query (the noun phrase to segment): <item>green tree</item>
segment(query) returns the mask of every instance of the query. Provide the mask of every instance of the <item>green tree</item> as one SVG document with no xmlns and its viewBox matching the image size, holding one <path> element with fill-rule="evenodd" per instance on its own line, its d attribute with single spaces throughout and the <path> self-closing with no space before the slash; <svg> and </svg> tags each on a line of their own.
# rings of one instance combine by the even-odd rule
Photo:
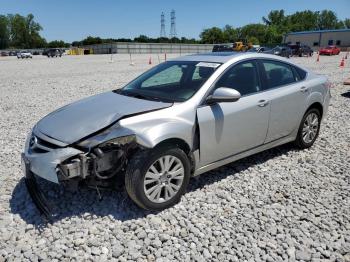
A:
<svg viewBox="0 0 350 262">
<path fill-rule="evenodd" d="M 14 47 L 23 48 L 34 48 L 41 47 L 45 46 L 46 42 L 40 35 L 42 28 L 40 24 L 34 21 L 34 17 L 31 13 L 25 17 L 18 14 L 13 15 L 8 15 L 9 24 L 10 30 L 10 45 Z"/>
<path fill-rule="evenodd" d="M 302 31 L 317 30 L 318 28 L 318 19 L 319 15 L 318 12 L 313 12 L 309 10 L 298 12 L 297 12 L 289 16 L 288 17 L 288 31 Z"/>
<path fill-rule="evenodd" d="M 59 40 L 53 40 L 55 41 L 48 42 L 47 45 L 48 48 L 64 48 L 62 47 L 66 48 L 70 46 L 69 44 L 64 42 L 65 41 Z"/>
<path fill-rule="evenodd" d="M 84 45 L 88 45 L 99 44 L 103 43 L 102 39 L 99 37 L 95 37 L 89 36 L 87 37 L 81 41 L 81 44 Z"/>
<path fill-rule="evenodd" d="M 257 38 L 253 36 L 252 36 L 248 38 L 248 43 L 250 43 L 254 45 L 258 45 L 260 43 L 258 38 Z"/>
<path fill-rule="evenodd" d="M 223 29 L 223 41 L 225 42 L 232 43 L 236 41 L 240 38 L 240 29 L 238 28 L 233 28 L 232 26 L 228 25 L 226 25 Z"/>
<path fill-rule="evenodd" d="M 241 35 L 242 39 L 247 39 L 253 37 L 257 39 L 257 42 L 263 43 L 265 39 L 266 31 L 266 26 L 262 24 L 248 24 L 250 25 L 243 26 L 241 29 Z"/>
<path fill-rule="evenodd" d="M 286 19 L 284 12 L 284 10 L 274 10 L 270 11 L 266 19 L 264 16 L 262 19 L 265 24 L 268 25 L 280 25 L 285 23 L 285 19 Z"/>
<path fill-rule="evenodd" d="M 149 37 L 148 37 L 145 35 L 141 35 L 138 37 L 134 38 L 135 43 L 136 42 L 145 43 L 149 42 Z"/>
<path fill-rule="evenodd" d="M 201 39 L 203 43 L 208 43 L 212 44 L 225 42 L 224 41 L 224 36 L 223 32 L 220 28 L 216 27 L 211 27 L 213 28 L 205 29 L 203 30 L 200 35 Z"/>
<path fill-rule="evenodd" d="M 349 29 L 350 29 L 350 19 L 348 18 L 343 21 L 345 27 Z"/>
<path fill-rule="evenodd" d="M 338 29 L 340 25 L 336 15 L 333 11 L 327 10 L 322 10 L 318 15 L 318 28 L 322 30 L 329 29 Z"/>
<path fill-rule="evenodd" d="M 0 15 L 0 49 L 4 49 L 8 47 L 9 43 L 9 23 L 8 18 L 4 15 Z"/>
</svg>

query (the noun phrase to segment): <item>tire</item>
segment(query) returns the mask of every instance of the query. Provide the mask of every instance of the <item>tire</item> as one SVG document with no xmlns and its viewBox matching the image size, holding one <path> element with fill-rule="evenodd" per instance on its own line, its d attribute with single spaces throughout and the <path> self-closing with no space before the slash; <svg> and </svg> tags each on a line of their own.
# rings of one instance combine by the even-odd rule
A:
<svg viewBox="0 0 350 262">
<path fill-rule="evenodd" d="M 301 149 L 305 149 L 310 147 L 313 145 L 319 134 L 321 119 L 321 114 L 319 110 L 315 108 L 312 108 L 307 111 L 303 117 L 299 127 L 298 133 L 295 142 L 294 140 L 295 145 Z M 307 131 L 305 132 L 303 131 L 304 127 L 304 123 L 306 126 L 306 122 L 308 117 L 312 118 L 312 116 L 316 116 L 317 118 L 317 125 L 314 125 L 314 127 L 308 129 L 305 127 L 306 130 L 313 130 L 313 134 L 312 138 L 309 136 L 303 137 L 303 135 L 308 132 Z"/>
<path fill-rule="evenodd" d="M 160 146 L 150 150 L 143 150 L 136 153 L 131 159 L 128 164 L 125 176 L 125 184 L 126 190 L 130 198 L 141 208 L 153 211 L 159 211 L 165 209 L 174 205 L 180 201 L 181 197 L 185 192 L 190 179 L 190 163 L 186 154 L 180 149 L 176 147 L 168 145 Z M 167 172 L 164 173 L 154 181 L 152 177 L 145 185 L 146 175 L 154 172 L 149 170 L 164 157 L 174 157 L 177 161 L 169 166 L 181 163 L 183 170 L 183 175 L 182 182 L 178 186 L 177 192 L 173 190 L 173 188 L 169 185 L 176 183 L 181 180 L 165 178 L 170 175 L 165 176 Z M 159 193 L 158 202 L 150 199 L 151 196 L 157 189 L 150 191 L 147 196 L 146 191 L 156 187 L 160 188 Z M 175 194 L 166 200 L 170 193 L 167 191 L 169 186 Z M 160 182 L 162 178 L 170 180 L 165 186 L 166 181 Z M 158 193 L 154 196 L 157 197 Z"/>
</svg>

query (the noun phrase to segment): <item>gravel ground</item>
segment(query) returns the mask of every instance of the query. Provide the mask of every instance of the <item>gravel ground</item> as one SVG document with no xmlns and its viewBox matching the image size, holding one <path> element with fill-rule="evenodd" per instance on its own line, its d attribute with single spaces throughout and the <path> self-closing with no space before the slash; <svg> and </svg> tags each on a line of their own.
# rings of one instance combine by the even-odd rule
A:
<svg viewBox="0 0 350 262">
<path fill-rule="evenodd" d="M 0 165 L 0 261 L 42 260 L 47 261 L 75 260 L 164 261 L 300 261 L 350 261 L 350 121 L 350 86 L 342 86 L 343 79 L 350 76 L 350 59 L 346 60 L 345 69 L 339 69 L 340 56 L 322 57 L 319 63 L 315 62 L 316 58 L 292 58 L 295 62 L 310 68 L 316 72 L 328 75 L 334 86 L 328 115 L 322 126 L 320 136 L 311 150 L 299 151 L 289 144 L 256 155 L 207 173 L 196 179 L 192 179 L 187 193 L 178 205 L 158 213 L 145 212 L 134 205 L 124 192 L 103 192 L 103 199 L 99 202 L 97 192 L 87 188 L 74 193 L 51 184 L 44 186 L 55 205 L 58 215 L 53 224 L 45 224 L 35 208 L 25 188 L 20 165 L 20 155 L 27 134 L 32 126 L 43 116 L 57 108 L 80 98 L 119 87 L 149 67 L 147 54 L 135 56 L 134 66 L 129 66 L 129 56 L 115 55 L 111 64 L 109 55 L 56 58 L 35 57 L 31 60 L 20 60 L 10 57 L 0 58 L 0 128 L 1 132 Z M 153 56 L 153 62 L 158 62 L 157 56 Z"/>
</svg>

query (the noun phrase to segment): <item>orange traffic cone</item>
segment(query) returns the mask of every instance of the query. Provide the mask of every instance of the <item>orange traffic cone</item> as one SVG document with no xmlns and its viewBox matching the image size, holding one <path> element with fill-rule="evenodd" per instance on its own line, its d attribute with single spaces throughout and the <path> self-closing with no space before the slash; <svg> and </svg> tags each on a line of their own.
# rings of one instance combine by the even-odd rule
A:
<svg viewBox="0 0 350 262">
<path fill-rule="evenodd" d="M 320 57 L 319 52 L 317 58 L 316 62 L 319 62 L 320 61 Z"/>
<path fill-rule="evenodd" d="M 152 64 L 151 55 L 149 58 L 148 64 L 151 65 Z"/>
<path fill-rule="evenodd" d="M 343 57 L 340 64 L 340 66 L 342 69 L 345 65 L 344 57 Z"/>
</svg>

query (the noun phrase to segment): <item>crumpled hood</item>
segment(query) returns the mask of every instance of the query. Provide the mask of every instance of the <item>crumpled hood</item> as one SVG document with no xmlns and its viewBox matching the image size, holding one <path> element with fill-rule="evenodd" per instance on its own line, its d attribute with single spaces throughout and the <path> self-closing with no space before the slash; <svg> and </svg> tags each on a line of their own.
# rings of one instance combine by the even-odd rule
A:
<svg viewBox="0 0 350 262">
<path fill-rule="evenodd" d="M 145 100 L 121 95 L 113 92 L 107 92 L 83 99 L 63 107 L 53 112 L 46 116 L 37 123 L 36 128 L 38 130 L 42 133 L 50 137 L 65 143 L 70 144 L 75 142 L 112 124 L 126 116 L 164 108 L 171 106 L 173 103 L 166 103 L 162 102 Z"/>
</svg>

